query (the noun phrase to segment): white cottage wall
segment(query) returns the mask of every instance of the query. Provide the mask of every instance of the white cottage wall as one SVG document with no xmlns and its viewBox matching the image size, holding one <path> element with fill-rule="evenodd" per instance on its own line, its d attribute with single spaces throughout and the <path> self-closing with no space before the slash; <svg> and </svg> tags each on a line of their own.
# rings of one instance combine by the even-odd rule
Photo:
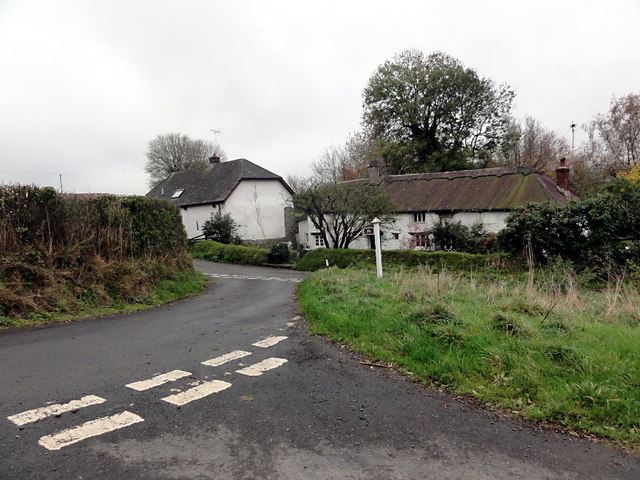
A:
<svg viewBox="0 0 640 480">
<path fill-rule="evenodd" d="M 184 207 L 180 207 L 180 211 L 187 235 L 189 239 L 203 235 L 202 227 L 204 222 L 210 218 L 212 213 L 215 213 L 219 208 L 210 204 L 205 205 L 201 205 Z"/>
<path fill-rule="evenodd" d="M 229 213 L 234 220 L 239 224 L 238 234 L 244 240 L 253 240 L 276 239 L 285 237 L 285 217 L 284 210 L 291 198 L 291 194 L 280 181 L 266 180 L 242 180 L 228 198 L 221 209 L 223 214 Z"/>
<path fill-rule="evenodd" d="M 417 234 L 429 231 L 440 222 L 440 215 L 428 212 L 416 216 L 414 213 L 398 213 L 392 223 L 381 226 L 382 238 L 382 248 L 388 250 L 417 248 L 415 240 Z M 470 227 L 481 222 L 487 232 L 496 233 L 505 227 L 509 212 L 495 211 L 497 212 L 459 212 L 447 218 L 448 221 L 459 222 Z M 299 244 L 305 244 L 309 249 L 319 248 L 314 242 L 313 233 L 317 231 L 310 221 L 306 219 L 298 222 L 298 228 Z M 357 249 L 367 249 L 372 247 L 368 236 L 362 236 L 357 238 L 351 243 L 350 248 Z"/>
</svg>

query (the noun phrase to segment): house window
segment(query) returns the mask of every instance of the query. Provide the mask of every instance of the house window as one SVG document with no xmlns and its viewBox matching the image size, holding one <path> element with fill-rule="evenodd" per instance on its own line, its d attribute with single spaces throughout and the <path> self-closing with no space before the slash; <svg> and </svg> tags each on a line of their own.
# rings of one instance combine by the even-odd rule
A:
<svg viewBox="0 0 640 480">
<path fill-rule="evenodd" d="M 424 248 L 429 247 L 430 242 L 429 241 L 429 237 L 428 233 L 422 232 L 420 233 L 416 233 L 412 234 L 413 238 L 413 242 L 415 247 L 420 247 Z"/>
<path fill-rule="evenodd" d="M 199 224 L 197 220 L 196 223 L 196 230 L 198 231 L 200 230 L 199 228 Z"/>
<path fill-rule="evenodd" d="M 179 198 L 182 194 L 184 191 L 184 189 L 178 189 L 172 194 L 171 198 Z"/>
<path fill-rule="evenodd" d="M 413 214 L 413 219 L 415 223 L 425 223 L 426 219 L 426 213 L 424 212 L 417 212 Z"/>
<path fill-rule="evenodd" d="M 399 233 L 397 232 L 392 232 L 393 239 L 397 239 L 395 240 L 399 239 Z"/>
<path fill-rule="evenodd" d="M 315 246 L 318 247 L 325 247 L 325 245 L 324 240 L 320 234 L 313 234 L 315 242 Z"/>
</svg>

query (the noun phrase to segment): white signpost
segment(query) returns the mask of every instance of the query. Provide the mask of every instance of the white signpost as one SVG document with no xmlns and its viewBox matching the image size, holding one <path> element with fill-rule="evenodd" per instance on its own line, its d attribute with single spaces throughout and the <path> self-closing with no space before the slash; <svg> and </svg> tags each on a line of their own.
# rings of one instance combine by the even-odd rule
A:
<svg viewBox="0 0 640 480">
<path fill-rule="evenodd" d="M 376 217 L 372 222 L 374 229 L 374 234 L 376 257 L 376 264 L 377 278 L 381 280 L 383 275 L 382 272 L 381 243 L 380 238 L 380 220 Z"/>
</svg>

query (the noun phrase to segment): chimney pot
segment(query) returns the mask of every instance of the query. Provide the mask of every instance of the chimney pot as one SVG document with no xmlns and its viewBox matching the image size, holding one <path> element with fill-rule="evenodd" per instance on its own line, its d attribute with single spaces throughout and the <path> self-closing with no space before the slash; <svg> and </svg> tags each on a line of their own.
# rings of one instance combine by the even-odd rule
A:
<svg viewBox="0 0 640 480">
<path fill-rule="evenodd" d="M 211 164 L 215 164 L 220 163 L 220 157 L 214 153 L 210 158 L 209 156 L 209 163 Z"/>
</svg>

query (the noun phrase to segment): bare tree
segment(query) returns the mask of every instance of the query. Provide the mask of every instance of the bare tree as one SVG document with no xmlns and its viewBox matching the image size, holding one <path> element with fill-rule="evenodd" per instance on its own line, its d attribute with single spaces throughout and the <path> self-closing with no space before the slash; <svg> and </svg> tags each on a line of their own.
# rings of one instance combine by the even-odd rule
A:
<svg viewBox="0 0 640 480">
<path fill-rule="evenodd" d="M 215 154 L 222 159 L 226 159 L 226 155 L 218 144 L 198 139 L 193 139 L 184 134 L 176 133 L 161 134 L 148 143 L 146 154 L 147 162 L 144 169 L 149 176 L 149 183 L 152 187 L 172 173 L 202 166 L 207 165 L 209 157 Z"/>
<path fill-rule="evenodd" d="M 510 165 L 529 166 L 542 171 L 552 171 L 555 167 L 557 160 L 569 153 L 569 145 L 566 139 L 555 132 L 544 127 L 541 122 L 527 115 L 522 123 L 512 119 L 507 126 L 507 132 L 501 158 L 498 159 L 498 163 Z"/>
<path fill-rule="evenodd" d="M 609 112 L 605 115 L 599 114 L 590 122 L 585 127 L 589 135 L 588 149 L 598 163 L 606 165 L 612 175 L 621 170 L 629 169 L 640 161 L 640 94 L 629 94 L 620 98 L 612 97 Z"/>
<path fill-rule="evenodd" d="M 306 186 L 294 194 L 293 201 L 295 208 L 306 215 L 318 230 L 328 248 L 348 248 L 351 242 L 361 235 L 362 228 L 369 225 L 376 216 L 385 224 L 392 219 L 393 203 L 386 191 L 378 185 L 374 185 L 364 181 L 359 182 L 319 183 L 307 182 Z"/>
<path fill-rule="evenodd" d="M 353 180 L 367 176 L 367 169 L 372 160 L 377 154 L 374 140 L 369 137 L 363 132 L 358 132 L 349 136 L 343 145 L 332 145 L 326 148 L 318 159 L 312 163 L 312 168 L 313 176 L 316 181 L 335 183 L 340 181 Z"/>
<path fill-rule="evenodd" d="M 372 184 L 366 180 L 348 181 L 364 177 L 372 157 L 376 153 L 371 140 L 362 133 L 350 135 L 344 145 L 328 147 L 312 165 L 312 176 L 308 178 L 290 177 L 286 180 L 295 192 L 292 203 L 297 211 L 306 215 L 319 232 L 328 248 L 347 248 L 361 233 L 362 229 L 378 216 L 384 224 L 391 220 L 394 206 L 388 194 L 381 186 Z"/>
</svg>

